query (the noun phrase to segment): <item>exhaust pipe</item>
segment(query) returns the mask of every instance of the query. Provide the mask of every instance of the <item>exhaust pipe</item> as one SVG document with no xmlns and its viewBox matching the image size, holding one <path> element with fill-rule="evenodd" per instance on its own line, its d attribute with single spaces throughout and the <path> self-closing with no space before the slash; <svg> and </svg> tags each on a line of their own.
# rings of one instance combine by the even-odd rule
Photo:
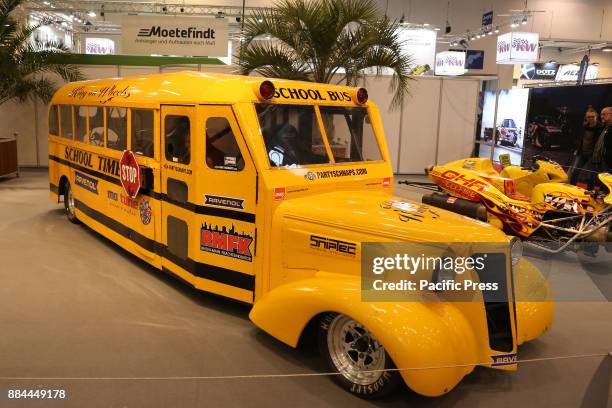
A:
<svg viewBox="0 0 612 408">
<path fill-rule="evenodd" d="M 487 212 L 486 208 L 483 204 L 456 197 L 453 197 L 447 194 L 435 192 L 433 193 L 424 195 L 422 198 L 422 203 L 447 210 L 472 218 L 485 222 L 487 221 Z"/>
</svg>

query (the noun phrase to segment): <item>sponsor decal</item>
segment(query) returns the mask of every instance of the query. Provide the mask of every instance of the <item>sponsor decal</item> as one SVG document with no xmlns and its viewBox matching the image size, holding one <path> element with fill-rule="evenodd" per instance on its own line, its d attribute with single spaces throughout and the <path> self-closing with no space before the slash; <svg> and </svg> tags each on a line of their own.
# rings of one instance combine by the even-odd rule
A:
<svg viewBox="0 0 612 408">
<path fill-rule="evenodd" d="M 518 363 L 517 354 L 515 353 L 511 353 L 509 354 L 505 354 L 501 355 L 491 356 L 493 362 L 492 362 L 491 366 L 499 366 L 516 364 Z"/>
<path fill-rule="evenodd" d="M 305 179 L 310 180 L 329 178 L 333 178 L 353 176 L 363 175 L 367 174 L 367 168 L 356 168 L 354 169 L 349 169 L 333 170 L 312 172 L 312 171 L 307 172 L 304 176 Z"/>
<path fill-rule="evenodd" d="M 237 161 L 236 157 L 230 156 L 224 156 L 224 165 L 226 166 L 230 166 L 234 167 L 237 166 Z"/>
<path fill-rule="evenodd" d="M 284 187 L 276 187 L 274 191 L 274 200 L 279 201 L 280 201 L 284 200 L 286 195 L 286 191 Z"/>
<path fill-rule="evenodd" d="M 118 201 L 119 199 L 119 194 L 115 192 L 108 190 L 107 193 L 107 198 L 108 198 L 114 201 Z"/>
<path fill-rule="evenodd" d="M 201 228 L 200 248 L 203 251 L 250 262 L 252 261 L 252 255 L 250 247 L 253 240 L 251 235 L 243 233 L 238 233 L 235 229 L 234 225 L 228 230 L 226 226 L 222 226 L 220 230 L 216 224 L 214 227 L 210 224 L 204 223 Z"/>
<path fill-rule="evenodd" d="M 357 244 L 353 242 L 345 241 L 340 240 L 336 239 L 313 235 L 310 235 L 310 247 L 314 249 L 321 250 L 331 253 L 340 255 L 351 256 L 355 256 L 356 252 Z"/>
<path fill-rule="evenodd" d="M 175 38 L 198 39 L 215 39 L 215 30 L 209 27 L 205 29 L 199 29 L 196 27 L 189 27 L 185 29 L 177 28 L 169 29 L 163 28 L 159 25 L 148 28 L 140 28 L 137 35 L 139 37 Z"/>
<path fill-rule="evenodd" d="M 579 213 L 579 200 L 574 198 L 562 197 L 551 194 L 544 194 L 544 202 L 548 204 L 558 210 L 568 212 Z"/>
<path fill-rule="evenodd" d="M 143 200 L 140 202 L 139 209 L 141 222 L 145 225 L 149 225 L 151 221 L 152 211 L 150 204 L 148 200 Z"/>
<path fill-rule="evenodd" d="M 205 204 L 236 209 L 244 209 L 243 202 L 244 204 L 244 199 L 235 198 L 205 194 Z"/>
<path fill-rule="evenodd" d="M 274 98 L 302 100 L 328 101 L 351 102 L 352 100 L 351 95 L 346 91 L 333 91 L 331 90 L 325 91 L 309 89 L 301 89 L 286 87 L 275 88 Z"/>
<path fill-rule="evenodd" d="M 388 200 L 390 201 L 385 201 L 380 204 L 381 208 L 397 212 L 399 220 L 403 222 L 414 221 L 422 222 L 426 215 L 430 216 L 433 220 L 439 218 L 439 214 L 430 208 L 429 206 L 413 202 L 397 201 Z"/>
<path fill-rule="evenodd" d="M 383 177 L 382 186 L 386 188 L 387 188 L 391 186 L 391 178 L 389 177 L 385 177 L 384 179 Z"/>
<path fill-rule="evenodd" d="M 308 171 L 304 176 L 305 179 L 308 180 L 313 180 L 317 178 L 316 174 L 313 172 L 312 171 Z"/>
<path fill-rule="evenodd" d="M 130 91 L 131 85 L 121 86 L 114 85 L 102 87 L 98 89 L 93 85 L 85 85 L 74 88 L 69 92 L 68 97 L 80 100 L 89 99 L 93 99 L 102 104 L 112 101 L 117 98 L 122 99 L 127 99 L 131 96 Z"/>
<path fill-rule="evenodd" d="M 123 205 L 132 209 L 138 209 L 139 207 L 138 202 L 136 199 L 120 194 L 120 201 Z"/>
<path fill-rule="evenodd" d="M 165 169 L 173 171 L 190 175 L 192 174 L 192 170 L 187 168 L 176 166 L 172 164 L 165 164 L 163 165 L 164 169 Z"/>
<path fill-rule="evenodd" d="M 457 198 L 455 197 L 449 197 L 447 200 L 448 203 L 452 203 L 451 204 L 456 202 Z"/>
<path fill-rule="evenodd" d="M 95 194 L 98 194 L 98 180 L 83 174 L 75 171 L 75 184 Z"/>
</svg>

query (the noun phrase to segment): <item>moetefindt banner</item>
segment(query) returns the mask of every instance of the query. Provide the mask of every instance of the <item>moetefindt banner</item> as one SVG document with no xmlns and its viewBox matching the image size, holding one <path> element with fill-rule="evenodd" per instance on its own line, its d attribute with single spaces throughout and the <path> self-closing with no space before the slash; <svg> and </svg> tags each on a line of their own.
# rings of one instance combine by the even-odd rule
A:
<svg viewBox="0 0 612 408">
<path fill-rule="evenodd" d="M 122 54 L 145 55 L 157 54 L 164 55 L 222 57 L 226 57 L 228 52 L 228 22 L 226 18 L 204 17 L 178 17 L 122 16 Z"/>
</svg>

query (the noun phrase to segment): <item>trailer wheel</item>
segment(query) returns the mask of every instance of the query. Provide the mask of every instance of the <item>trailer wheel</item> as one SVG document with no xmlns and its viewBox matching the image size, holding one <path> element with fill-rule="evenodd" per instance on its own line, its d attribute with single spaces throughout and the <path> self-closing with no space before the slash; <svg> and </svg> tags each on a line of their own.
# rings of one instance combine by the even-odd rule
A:
<svg viewBox="0 0 612 408">
<path fill-rule="evenodd" d="M 373 399 L 382 397 L 390 393 L 400 385 L 402 381 L 399 371 L 383 371 L 396 368 L 391 359 L 376 338 L 365 326 L 345 315 L 334 313 L 327 313 L 321 320 L 319 324 L 318 342 L 320 351 L 331 371 L 339 374 L 332 377 L 337 383 L 348 391 L 362 398 Z"/>
<path fill-rule="evenodd" d="M 79 222 L 76 216 L 75 209 L 75 201 L 71 187 L 70 183 L 67 180 L 64 186 L 64 207 L 66 215 L 68 219 L 71 223 L 78 224 Z"/>
</svg>

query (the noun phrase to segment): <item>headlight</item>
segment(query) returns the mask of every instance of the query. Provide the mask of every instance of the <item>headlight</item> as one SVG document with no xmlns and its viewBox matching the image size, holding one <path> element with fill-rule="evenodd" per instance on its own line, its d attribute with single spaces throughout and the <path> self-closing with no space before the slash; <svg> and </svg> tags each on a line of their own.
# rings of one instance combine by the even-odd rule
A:
<svg viewBox="0 0 612 408">
<path fill-rule="evenodd" d="M 522 242 L 519 238 L 515 237 L 510 241 L 510 254 L 511 258 L 512 266 L 516 266 L 523 254 L 523 247 Z"/>
</svg>

